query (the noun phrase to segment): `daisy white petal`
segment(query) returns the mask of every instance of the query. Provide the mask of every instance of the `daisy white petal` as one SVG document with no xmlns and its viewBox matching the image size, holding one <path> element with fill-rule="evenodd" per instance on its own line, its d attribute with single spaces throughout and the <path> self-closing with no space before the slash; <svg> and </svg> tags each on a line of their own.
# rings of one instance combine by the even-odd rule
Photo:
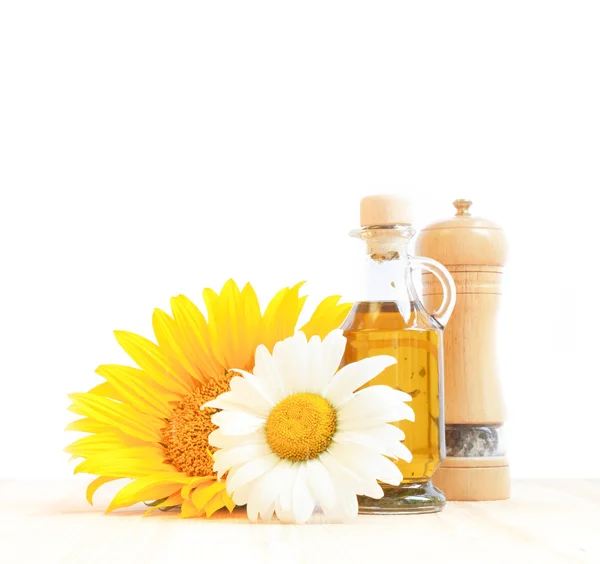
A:
<svg viewBox="0 0 600 564">
<path fill-rule="evenodd" d="M 399 398 L 404 402 L 411 402 L 413 398 L 412 397 L 411 395 L 398 389 L 395 389 Z"/>
<path fill-rule="evenodd" d="M 250 399 L 250 401 L 240 398 L 239 394 L 237 395 L 230 391 L 221 394 L 219 397 L 209 401 L 202 405 L 202 409 L 211 408 L 222 410 L 226 409 L 231 410 L 242 411 L 249 414 L 256 415 L 260 413 L 260 406 L 255 404 Z"/>
<path fill-rule="evenodd" d="M 245 407 L 232 401 L 233 394 L 229 391 L 221 394 L 216 398 L 207 402 L 202 405 L 202 409 L 209 408 L 220 409 L 241 410 Z"/>
<path fill-rule="evenodd" d="M 327 451 L 320 456 L 320 460 L 331 476 L 332 481 L 336 484 L 336 502 L 333 506 L 327 507 L 323 506 L 323 510 L 326 516 L 331 520 L 344 522 L 354 517 L 358 514 L 357 493 L 362 494 L 363 489 L 360 484 L 361 480 L 351 473 L 345 470 Z"/>
<path fill-rule="evenodd" d="M 380 499 L 384 496 L 384 492 L 382 488 L 377 481 L 369 481 L 365 480 L 362 488 L 359 495 L 367 496 L 376 499 Z"/>
<path fill-rule="evenodd" d="M 376 476 L 377 470 L 374 462 L 372 460 L 373 470 L 372 475 L 361 474 L 350 467 L 337 456 L 332 455 L 330 450 L 321 455 L 320 459 L 331 474 L 333 480 L 352 492 L 356 495 L 367 495 L 371 497 L 379 498 L 383 496 L 383 491 L 376 481 Z"/>
<path fill-rule="evenodd" d="M 296 378 L 295 378 L 292 355 L 288 353 L 292 347 L 291 339 L 286 339 L 283 341 L 277 342 L 273 349 L 272 359 L 278 375 L 281 380 L 281 384 L 283 388 L 283 397 L 289 396 L 292 392 L 291 389 Z"/>
<path fill-rule="evenodd" d="M 280 520 L 285 523 L 292 523 L 296 520 L 293 511 L 293 489 L 295 481 L 300 465 L 296 463 L 290 466 L 290 468 L 283 474 L 282 490 L 280 491 L 275 504 L 275 512 Z"/>
<path fill-rule="evenodd" d="M 339 407 L 353 396 L 353 392 L 368 382 L 387 368 L 397 362 L 396 358 L 386 355 L 380 355 L 355 362 L 342 367 L 335 375 L 329 384 L 324 394 L 335 407 Z"/>
<path fill-rule="evenodd" d="M 275 501 L 273 501 L 263 510 L 261 510 L 260 514 L 260 518 L 264 521 L 270 521 L 275 513 Z"/>
<path fill-rule="evenodd" d="M 310 518 L 314 511 L 315 505 L 313 497 L 307 483 L 306 468 L 306 464 L 302 462 L 299 466 L 294 483 L 292 497 L 292 509 L 295 523 L 299 524 L 304 523 Z"/>
<path fill-rule="evenodd" d="M 245 444 L 260 443 L 266 443 L 266 437 L 264 428 L 261 428 L 256 431 L 241 435 L 225 435 L 221 429 L 217 429 L 208 435 L 208 441 L 211 446 L 222 449 L 231 448 Z"/>
<path fill-rule="evenodd" d="M 291 355 L 294 366 L 294 372 L 295 380 L 293 388 L 296 393 L 304 392 L 306 391 L 308 370 L 308 344 L 306 336 L 302 331 L 298 331 L 291 339 L 292 347 Z"/>
<path fill-rule="evenodd" d="M 250 461 L 237 468 L 236 473 L 232 476 L 228 476 L 227 483 L 227 490 L 230 494 L 236 490 L 251 482 L 273 467 L 279 461 L 279 457 L 273 453 L 267 455 Z"/>
<path fill-rule="evenodd" d="M 312 494 L 314 498 L 324 510 L 327 508 L 333 508 L 336 503 L 336 489 L 330 474 L 319 459 L 313 459 L 306 462 L 307 481 L 311 490 Z"/>
<path fill-rule="evenodd" d="M 274 513 L 275 504 L 276 500 L 285 486 L 292 483 L 293 463 L 286 459 L 280 459 L 276 466 L 267 474 L 268 478 L 264 482 L 260 497 L 261 515 L 267 507 L 267 513 L 270 507 L 270 514 Z"/>
<path fill-rule="evenodd" d="M 383 455 L 379 455 L 376 459 L 378 467 L 376 477 L 379 481 L 390 485 L 397 486 L 402 482 L 403 478 L 402 474 L 398 467 L 391 461 Z"/>
<path fill-rule="evenodd" d="M 381 455 L 377 454 L 374 455 L 372 450 L 357 444 L 343 444 L 335 443 L 330 446 L 328 451 L 333 458 L 339 463 L 357 475 L 370 479 L 376 479 L 392 485 L 399 485 L 402 479 L 402 475 L 397 466 L 388 459 Z"/>
<path fill-rule="evenodd" d="M 387 456 L 396 458 L 400 458 L 408 462 L 412 461 L 412 455 L 407 447 L 401 442 L 405 437 L 404 433 L 398 428 L 390 424 L 384 424 L 367 430 L 341 431 L 336 434 L 334 441 L 343 444 L 358 444 L 376 451 Z"/>
<path fill-rule="evenodd" d="M 232 498 L 235 504 L 239 506 L 242 505 L 246 505 L 248 502 L 251 491 L 252 493 L 252 488 L 254 484 L 252 481 L 244 486 L 240 487 L 232 494 Z"/>
<path fill-rule="evenodd" d="M 233 467 L 242 465 L 256 458 L 266 456 L 272 452 L 266 441 L 262 443 L 247 444 L 229 449 L 219 450 L 213 455 L 214 461 L 213 470 L 217 472 L 219 480 L 224 473 Z"/>
<path fill-rule="evenodd" d="M 248 498 L 247 507 L 248 516 L 251 521 L 256 521 L 259 515 L 263 519 L 270 519 L 273 514 L 275 507 L 275 501 L 280 493 L 282 483 L 286 480 L 285 476 L 291 469 L 291 463 L 285 459 L 281 459 L 276 465 L 252 483 L 252 488 Z"/>
<path fill-rule="evenodd" d="M 341 362 L 346 345 L 346 340 L 341 330 L 334 330 L 325 337 L 322 342 L 322 372 L 324 380 L 329 380 L 333 377 Z"/>
<path fill-rule="evenodd" d="M 247 515 L 250 522 L 257 522 L 259 517 L 260 511 L 259 499 L 260 493 L 260 484 L 264 481 L 267 474 L 265 474 L 259 478 L 253 483 L 249 484 L 250 488 L 246 505 L 247 505 Z"/>
<path fill-rule="evenodd" d="M 347 491 L 341 494 L 337 504 L 333 507 L 324 511 L 325 514 L 328 520 L 333 523 L 345 523 L 356 517 L 358 514 L 358 504 L 356 495 L 351 492 Z"/>
<path fill-rule="evenodd" d="M 307 345 L 306 336 L 301 332 L 297 332 L 294 336 L 283 341 L 276 343 L 273 352 L 273 360 L 277 365 L 283 381 L 284 392 L 288 395 L 305 391 L 306 387 L 307 361 Z"/>
<path fill-rule="evenodd" d="M 373 448 L 377 449 L 390 443 L 405 440 L 405 433 L 395 425 L 390 423 L 382 423 L 370 428 L 364 428 L 359 430 L 347 431 L 342 431 L 337 433 L 335 439 L 338 442 L 356 442 L 366 446 L 373 445 Z"/>
<path fill-rule="evenodd" d="M 225 435 L 244 435 L 259 429 L 265 425 L 265 419 L 240 411 L 227 410 L 223 410 L 212 415 L 211 420 L 213 424 L 219 426 Z"/>
<path fill-rule="evenodd" d="M 255 366 L 253 372 L 254 376 L 258 378 L 262 385 L 265 392 L 272 401 L 276 402 L 280 401 L 284 397 L 282 380 L 277 367 L 270 353 L 264 345 L 259 345 L 256 350 L 255 355 Z"/>
<path fill-rule="evenodd" d="M 397 459 L 401 459 L 405 461 L 410 463 L 412 460 L 412 453 L 405 444 L 401 442 L 398 442 L 393 444 L 381 454 Z"/>
<path fill-rule="evenodd" d="M 258 378 L 251 374 L 242 370 L 232 369 L 245 377 L 235 376 L 230 381 L 230 386 L 231 392 L 230 401 L 246 406 L 253 410 L 254 414 L 261 417 L 266 417 L 274 405 L 274 402 L 266 395 Z"/>
<path fill-rule="evenodd" d="M 354 394 L 352 398 L 342 405 L 338 411 L 339 429 L 350 429 L 358 426 L 363 428 L 378 422 L 390 422 L 404 420 L 414 421 L 414 411 L 402 401 L 403 394 L 397 390 L 393 390 L 386 386 L 375 385 L 364 389 Z"/>
<path fill-rule="evenodd" d="M 306 387 L 306 391 L 314 393 L 320 393 L 325 387 L 330 379 L 331 375 L 324 372 L 324 368 L 322 358 L 322 343 L 320 337 L 315 335 L 308 341 L 307 352 L 307 364 Z"/>
</svg>

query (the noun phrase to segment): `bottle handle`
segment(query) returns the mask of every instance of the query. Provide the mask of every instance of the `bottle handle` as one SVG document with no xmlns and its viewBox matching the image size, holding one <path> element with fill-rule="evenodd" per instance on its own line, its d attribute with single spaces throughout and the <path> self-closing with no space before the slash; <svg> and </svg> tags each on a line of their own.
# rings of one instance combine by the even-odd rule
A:
<svg viewBox="0 0 600 564">
<path fill-rule="evenodd" d="M 446 325 L 454 308 L 456 301 L 456 285 L 448 269 L 440 263 L 432 259 L 425 257 L 414 257 L 410 257 L 411 271 L 416 269 L 428 271 L 435 276 L 439 281 L 442 287 L 443 293 L 443 298 L 440 307 L 434 312 L 430 313 L 442 326 Z"/>
</svg>

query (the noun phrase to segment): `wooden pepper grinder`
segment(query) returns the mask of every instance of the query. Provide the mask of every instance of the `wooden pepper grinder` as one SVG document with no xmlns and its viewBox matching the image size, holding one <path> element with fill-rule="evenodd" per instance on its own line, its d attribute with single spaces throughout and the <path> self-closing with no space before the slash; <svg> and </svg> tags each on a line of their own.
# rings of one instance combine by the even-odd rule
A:
<svg viewBox="0 0 600 564">
<path fill-rule="evenodd" d="M 502 273 L 506 258 L 507 246 L 504 232 L 498 225 L 486 219 L 471 217 L 469 210 L 472 202 L 467 200 L 456 200 L 453 204 L 458 212 L 452 219 L 430 225 L 421 231 L 416 241 L 416 253 L 436 260 L 446 266 L 453 276 L 457 291 L 454 313 L 446 327 L 444 339 L 446 438 L 447 456 L 433 477 L 433 483 L 444 492 L 448 500 L 466 500 L 470 501 L 508 499 L 510 490 L 509 471 L 503 437 L 505 414 L 498 372 L 496 349 L 496 321 L 500 302 Z M 424 304 L 429 311 L 435 311 L 441 299 L 442 291 L 438 281 L 430 274 L 423 274 Z"/>
</svg>

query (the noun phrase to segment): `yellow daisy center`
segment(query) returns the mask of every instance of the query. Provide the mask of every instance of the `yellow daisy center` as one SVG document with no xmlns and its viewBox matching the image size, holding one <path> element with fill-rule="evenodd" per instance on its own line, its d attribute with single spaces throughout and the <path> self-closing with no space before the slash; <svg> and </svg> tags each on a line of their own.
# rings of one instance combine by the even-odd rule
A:
<svg viewBox="0 0 600 564">
<path fill-rule="evenodd" d="M 268 442 L 273 452 L 283 458 L 293 461 L 308 460 L 314 458 L 327 449 L 330 444 L 336 428 L 336 412 L 332 406 L 326 399 L 319 395 L 311 393 L 297 393 L 286 398 L 276 405 L 271 412 L 266 423 L 266 434 Z"/>
<path fill-rule="evenodd" d="M 203 404 L 214 399 L 220 394 L 229 390 L 229 381 L 232 376 L 228 375 L 222 378 L 210 381 L 202 385 L 180 400 L 174 408 L 166 426 L 162 431 L 163 443 L 167 457 L 165 461 L 173 466 L 177 471 L 186 473 L 190 476 L 208 476 L 213 474 L 213 461 L 212 454 L 217 450 L 208 444 L 208 435 L 217 428 L 211 421 L 211 416 L 218 410 L 211 408 L 201 409 Z"/>
</svg>

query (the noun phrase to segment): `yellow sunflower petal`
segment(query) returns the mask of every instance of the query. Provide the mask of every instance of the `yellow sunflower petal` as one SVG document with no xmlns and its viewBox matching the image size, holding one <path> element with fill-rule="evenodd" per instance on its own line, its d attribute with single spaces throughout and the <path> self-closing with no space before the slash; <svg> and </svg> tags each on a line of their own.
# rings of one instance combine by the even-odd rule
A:
<svg viewBox="0 0 600 564">
<path fill-rule="evenodd" d="M 85 418 L 78 419 L 71 422 L 65 427 L 65 431 L 75 431 L 89 433 L 98 433 L 112 430 L 114 428 L 112 426 L 98 421 L 93 419 L 89 417 L 83 417 Z"/>
<path fill-rule="evenodd" d="M 160 347 L 148 340 L 140 336 L 133 333 L 122 331 L 115 331 L 116 339 L 125 351 L 141 369 L 148 373 L 158 384 L 167 389 L 178 393 L 185 394 L 190 392 L 192 388 L 192 378 L 186 374 L 182 367 L 172 361 L 161 351 Z"/>
<path fill-rule="evenodd" d="M 291 289 L 286 287 L 276 293 L 274 297 L 270 301 L 267 306 L 265 312 L 263 316 L 263 323 L 266 325 L 271 325 L 277 313 L 279 307 L 281 303 L 287 295 Z"/>
<path fill-rule="evenodd" d="M 145 441 L 156 442 L 162 440 L 160 431 L 164 426 L 164 422 L 159 419 L 143 414 L 132 406 L 114 401 L 104 397 L 86 393 L 77 393 L 69 395 L 75 406 L 85 415 L 104 423 L 112 425 L 127 434 Z"/>
<path fill-rule="evenodd" d="M 135 368 L 117 365 L 100 365 L 95 372 L 107 380 L 107 384 L 115 391 L 118 397 L 109 396 L 129 404 L 146 414 L 161 418 L 167 417 L 172 410 L 168 402 L 180 400 L 180 396 L 160 386 L 143 371 Z"/>
<path fill-rule="evenodd" d="M 266 346 L 269 351 L 272 351 L 275 343 L 293 335 L 301 309 L 301 299 L 299 295 L 300 286 L 304 283 L 300 283 L 289 289 L 281 299 L 278 298 L 279 292 L 276 296 L 278 303 L 277 307 L 271 310 L 271 315 L 269 315 L 269 310 L 273 301 L 268 305 L 263 321 L 262 343 Z"/>
<path fill-rule="evenodd" d="M 144 443 L 138 439 L 122 434 L 117 431 L 105 431 L 83 437 L 75 441 L 65 448 L 64 451 L 77 457 L 87 457 L 104 452 L 126 447 L 143 445 Z"/>
<path fill-rule="evenodd" d="M 142 447 L 132 447 L 110 450 L 89 456 L 75 467 L 74 473 L 85 473 L 115 477 L 132 478 L 139 478 L 158 473 L 168 471 L 173 467 L 163 462 L 164 455 L 160 446 L 156 445 L 149 445 Z"/>
<path fill-rule="evenodd" d="M 160 309 L 155 309 L 152 319 L 153 329 L 158 343 L 160 347 L 171 360 L 173 362 L 180 363 L 187 373 L 200 382 L 204 380 L 202 374 L 188 357 L 183 347 L 183 341 L 179 333 L 178 325 L 173 318 Z"/>
<path fill-rule="evenodd" d="M 334 328 L 339 328 L 343 324 L 349 313 L 353 305 L 348 303 L 344 303 L 337 306 L 335 319 L 332 319 L 331 324 Z"/>
<path fill-rule="evenodd" d="M 185 518 L 193 518 L 202 516 L 202 512 L 199 512 L 191 500 L 184 500 L 181 508 L 180 517 Z"/>
<path fill-rule="evenodd" d="M 67 407 L 68 410 L 77 415 L 82 415 L 80 416 L 86 415 L 86 412 L 80 405 L 73 403 Z"/>
<path fill-rule="evenodd" d="M 215 482 L 205 486 L 200 486 L 195 489 L 191 496 L 191 500 L 199 511 L 205 510 L 205 506 L 218 494 L 225 488 L 225 482 Z"/>
<path fill-rule="evenodd" d="M 107 513 L 119 508 L 126 507 L 141 502 L 159 499 L 170 496 L 181 488 L 181 484 L 182 476 L 177 473 L 165 473 L 152 475 L 135 480 L 122 488 L 116 495 L 107 509 Z"/>
<path fill-rule="evenodd" d="M 225 347 L 222 351 L 228 367 L 238 366 L 242 362 L 244 333 L 243 313 L 241 310 L 241 293 L 236 283 L 231 279 L 224 284 L 219 299 L 221 311 L 224 315 L 219 320 L 221 327 L 221 335 L 225 334 L 228 336 L 227 340 L 220 340 L 220 345 Z"/>
<path fill-rule="evenodd" d="M 212 482 L 216 480 L 215 476 L 206 476 L 204 477 L 195 477 L 187 484 L 181 489 L 181 494 L 184 499 L 190 499 L 191 493 L 192 495 L 192 490 L 201 484 L 208 482 Z"/>
<path fill-rule="evenodd" d="M 204 509 L 206 514 L 206 517 L 209 518 L 218 510 L 226 506 L 225 501 L 226 492 L 223 490 L 218 494 L 211 499 L 206 505 Z"/>
<path fill-rule="evenodd" d="M 310 319 L 301 329 L 309 339 L 314 335 L 318 336 L 322 339 L 330 332 L 339 327 L 351 309 L 352 304 L 346 303 L 338 304 L 340 296 L 331 296 L 326 298 L 318 305 Z"/>
<path fill-rule="evenodd" d="M 220 294 L 216 294 L 212 289 L 205 289 L 203 295 L 207 310 L 210 337 L 212 346 L 218 353 L 218 360 L 227 368 L 246 364 L 246 359 L 244 355 L 244 350 L 248 337 L 245 330 L 245 319 L 241 293 L 235 281 L 230 279 L 224 285 Z"/>
<path fill-rule="evenodd" d="M 87 392 L 90 393 L 107 397 L 118 400 L 119 401 L 123 401 L 123 399 L 118 393 L 114 387 L 108 382 L 103 382 Z"/>
<path fill-rule="evenodd" d="M 227 338 L 227 327 L 224 332 L 220 332 L 222 321 L 225 317 L 225 312 L 221 312 L 219 296 L 214 290 L 207 288 L 203 290 L 203 297 L 206 307 L 208 315 L 208 326 L 210 346 L 218 361 L 224 367 L 228 367 L 227 361 L 223 355 L 221 345 L 221 341 Z"/>
<path fill-rule="evenodd" d="M 256 294 L 253 288 L 250 284 L 246 284 L 240 292 L 236 285 L 234 290 L 236 307 L 235 312 L 229 314 L 235 316 L 231 323 L 236 325 L 237 329 L 237 345 L 236 356 L 231 362 L 231 366 L 247 369 L 251 369 L 254 365 L 254 356 L 255 350 L 260 342 L 261 315 L 259 302 Z"/>
<path fill-rule="evenodd" d="M 121 479 L 117 477 L 113 477 L 101 476 L 93 480 L 88 486 L 86 492 L 86 498 L 89 504 L 93 506 L 93 497 L 96 491 L 103 485 L 111 481 Z"/>
<path fill-rule="evenodd" d="M 308 296 L 301 296 L 298 301 L 298 315 L 297 320 L 300 315 L 303 309 Z"/>
<path fill-rule="evenodd" d="M 253 360 L 256 347 L 260 344 L 260 333 L 262 320 L 259 300 L 253 287 L 248 282 L 242 290 L 241 295 L 243 306 L 245 322 L 245 328 L 248 341 L 248 350 L 246 351 L 247 363 L 243 368 L 250 369 L 254 366 Z"/>
<path fill-rule="evenodd" d="M 236 505 L 232 498 L 227 492 L 225 489 L 222 493 L 223 497 L 223 501 L 230 513 L 232 512 Z"/>
<path fill-rule="evenodd" d="M 178 325 L 180 334 L 188 355 L 206 380 L 222 376 L 226 368 L 220 364 L 212 350 L 208 325 L 204 316 L 196 306 L 186 296 L 180 295 L 171 299 L 171 307 L 175 321 Z"/>
<path fill-rule="evenodd" d="M 319 303 L 315 309 L 309 321 L 301 327 L 301 330 L 307 334 L 307 339 L 309 332 L 311 337 L 319 332 L 314 329 L 320 330 L 320 320 L 326 319 L 329 324 L 332 318 L 336 318 L 335 309 L 340 299 L 340 296 L 334 295 L 326 298 Z"/>
</svg>

